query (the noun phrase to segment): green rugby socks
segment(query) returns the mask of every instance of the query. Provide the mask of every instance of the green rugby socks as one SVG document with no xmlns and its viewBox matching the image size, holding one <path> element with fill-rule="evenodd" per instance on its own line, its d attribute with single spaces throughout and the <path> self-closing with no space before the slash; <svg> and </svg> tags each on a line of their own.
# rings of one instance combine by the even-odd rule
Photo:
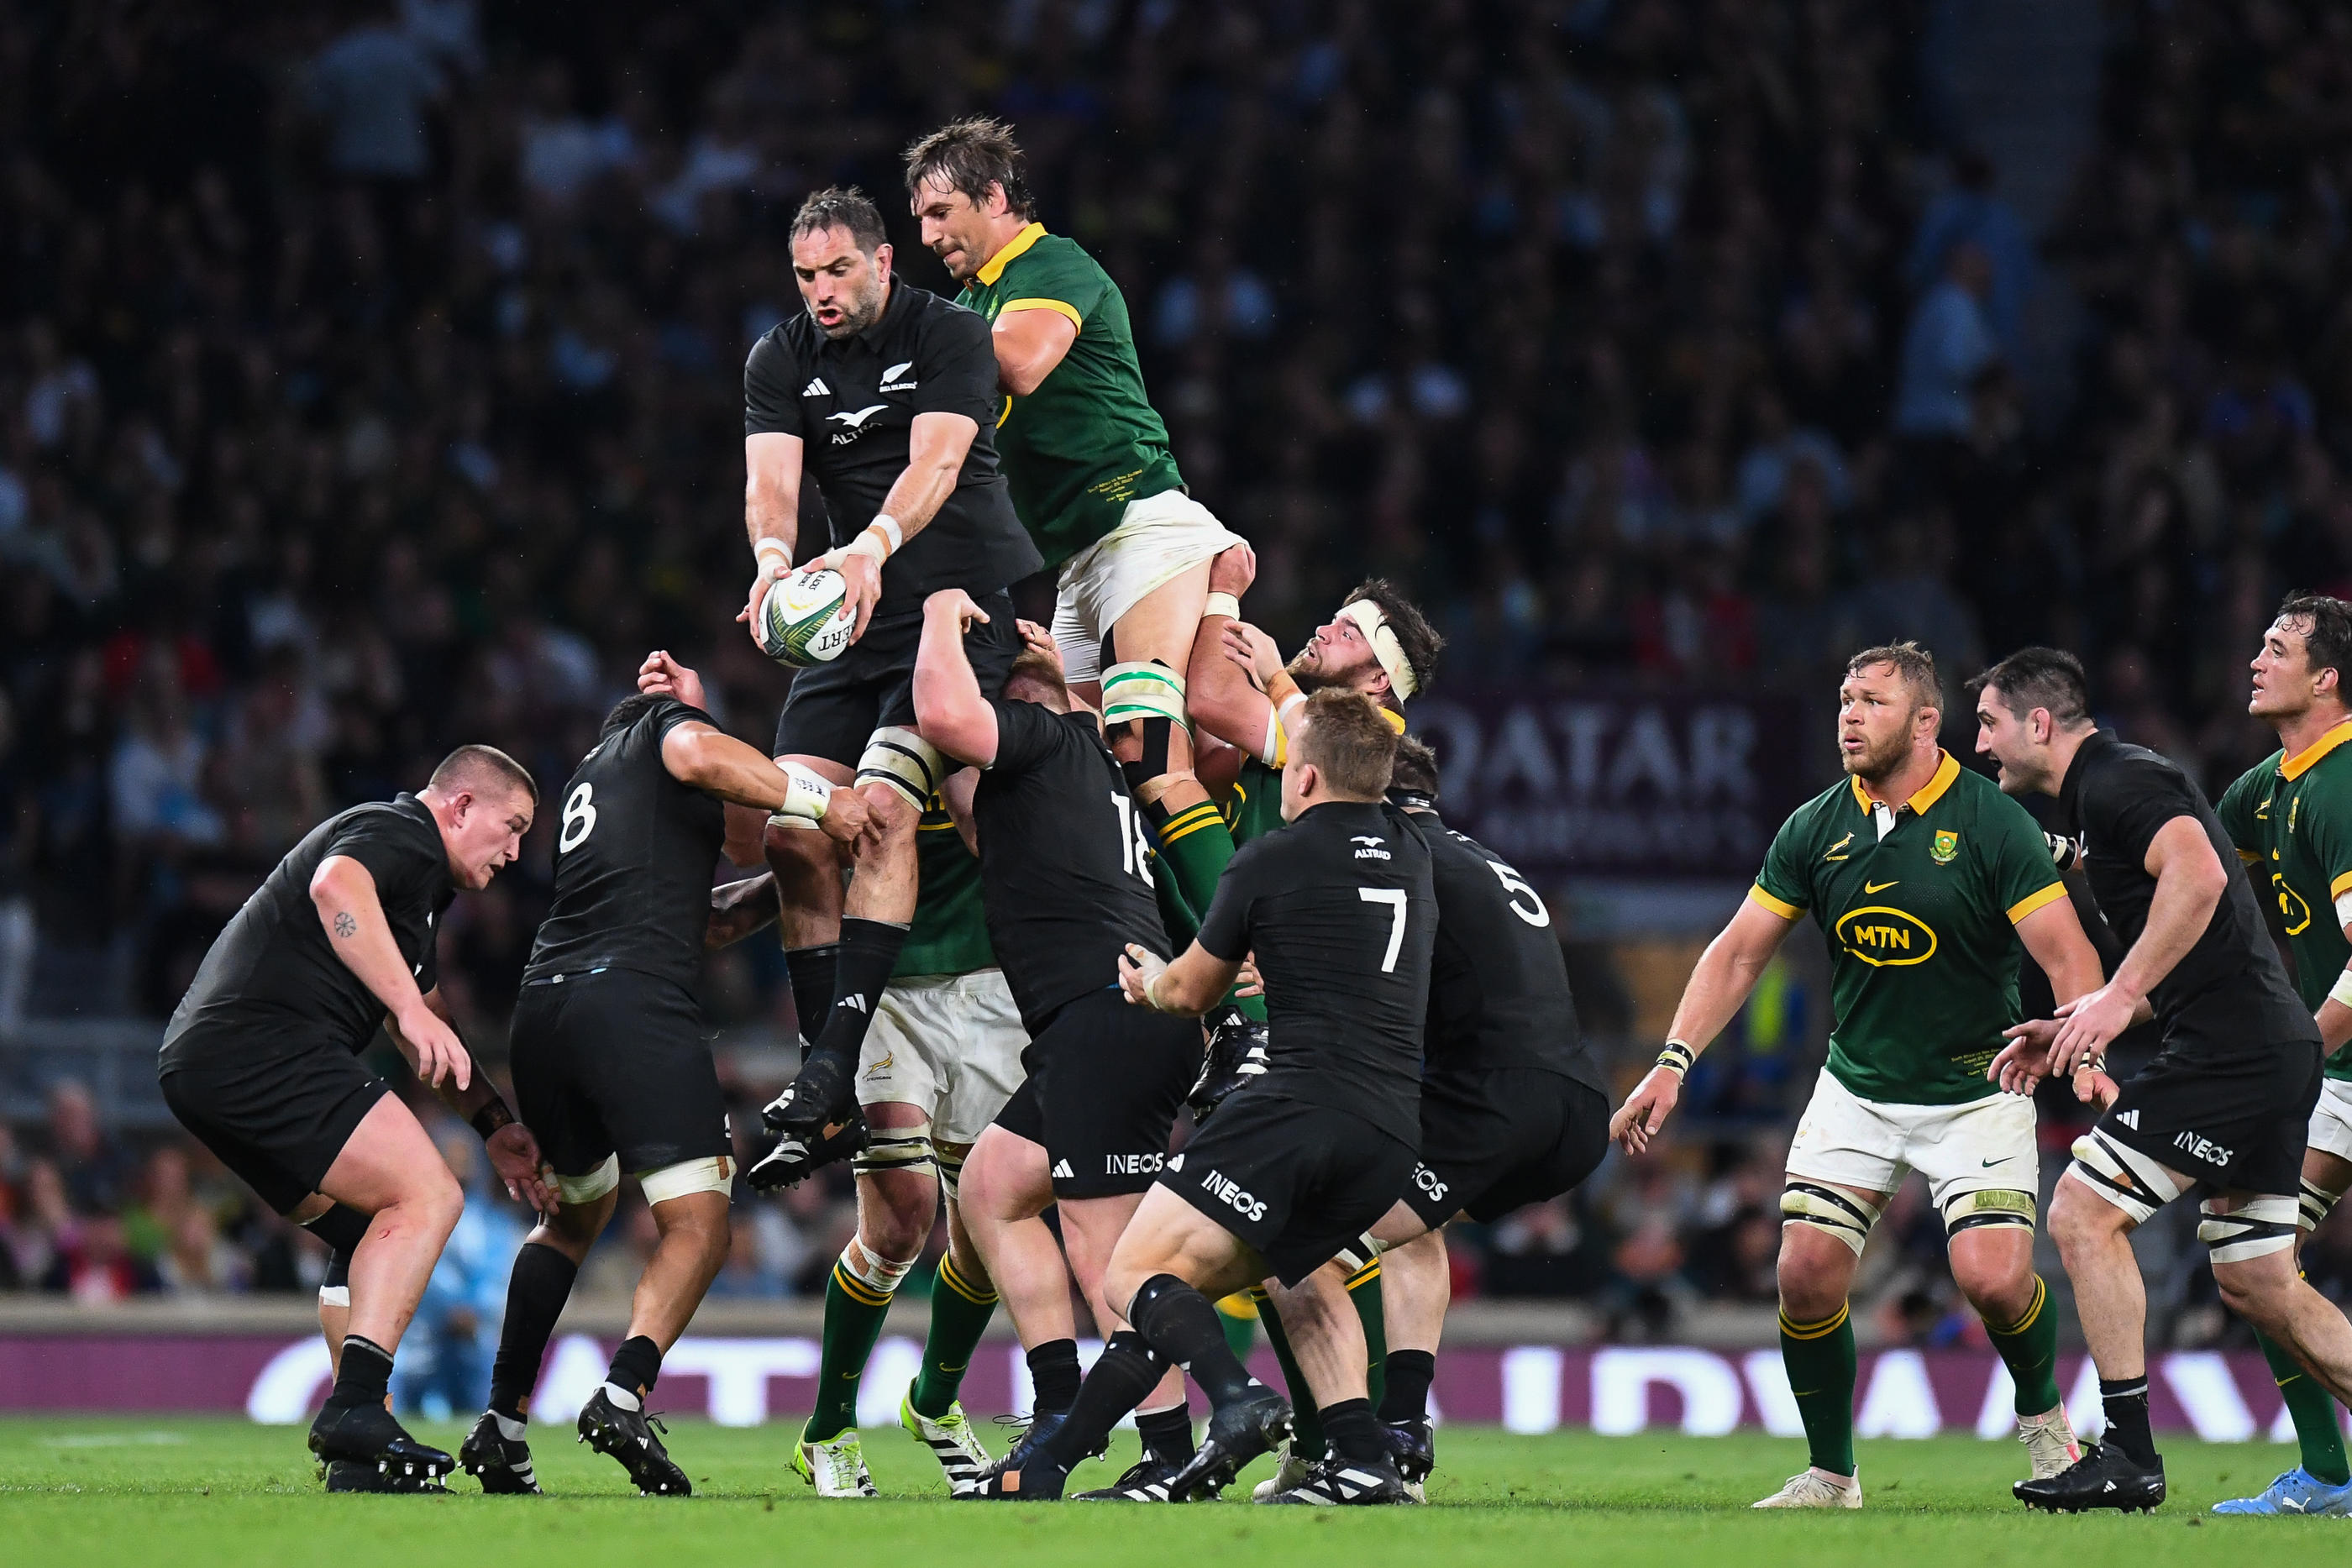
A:
<svg viewBox="0 0 2352 1568">
<path fill-rule="evenodd" d="M 1830 1474 L 1851 1478 L 1856 1474 L 1853 1454 L 1853 1392 L 1858 1364 L 1849 1305 L 1843 1303 L 1831 1318 L 1813 1323 L 1792 1322 L 1784 1309 L 1780 1317 L 1780 1341 L 1784 1364 L 1808 1438 L 1811 1466 Z"/>
</svg>

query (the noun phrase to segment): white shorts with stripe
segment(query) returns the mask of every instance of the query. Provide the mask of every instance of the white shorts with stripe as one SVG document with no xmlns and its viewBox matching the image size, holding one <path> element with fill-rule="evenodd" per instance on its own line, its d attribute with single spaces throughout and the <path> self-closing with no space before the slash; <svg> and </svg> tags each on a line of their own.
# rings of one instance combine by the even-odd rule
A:
<svg viewBox="0 0 2352 1568">
<path fill-rule="evenodd" d="M 991 967 L 959 976 L 921 977 L 892 980 L 883 992 L 861 1051 L 856 1089 L 861 1106 L 898 1102 L 915 1105 L 929 1113 L 933 1143 L 972 1145 L 1026 1077 L 1020 1058 L 1030 1040 L 1001 968 Z"/>
<path fill-rule="evenodd" d="M 1128 502 L 1118 528 L 1066 561 L 1061 570 L 1052 632 L 1061 652 L 1067 679 L 1076 684 L 1100 680 L 1100 640 L 1142 599 L 1192 568 L 1244 541 L 1222 525 L 1205 507 L 1178 489 Z"/>
</svg>

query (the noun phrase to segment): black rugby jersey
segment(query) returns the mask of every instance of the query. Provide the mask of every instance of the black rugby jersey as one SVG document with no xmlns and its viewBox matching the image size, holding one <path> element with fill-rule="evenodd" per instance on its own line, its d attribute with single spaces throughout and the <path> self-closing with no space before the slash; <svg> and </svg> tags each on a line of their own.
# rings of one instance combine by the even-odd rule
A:
<svg viewBox="0 0 2352 1568">
<path fill-rule="evenodd" d="M 704 711 L 664 696 L 625 727 L 604 737 L 579 765 L 555 802 L 559 814 L 551 899 L 524 973 L 527 981 L 614 967 L 693 985 L 701 971 L 713 872 L 724 841 L 724 805 L 719 799 L 677 780 L 663 763 L 662 741 L 672 729 L 689 721 L 716 725 Z"/>
<path fill-rule="evenodd" d="M 1433 956 L 1424 1050 L 1429 1075 L 1508 1068 L 1542 1070 L 1570 1078 L 1606 1093 L 1609 1090 L 1581 1036 L 1559 936 L 1547 904 L 1515 870 L 1467 835 L 1447 828 L 1436 813 L 1409 812 L 1428 843 L 1439 920 Z"/>
<path fill-rule="evenodd" d="M 803 439 L 803 478 L 822 489 L 835 546 L 847 544 L 866 527 L 908 465 L 913 418 L 923 413 L 959 413 L 979 426 L 952 491 L 933 519 L 883 567 L 877 618 L 919 615 L 926 595 L 946 587 L 989 593 L 1040 569 L 1043 560 L 1016 516 L 997 459 L 998 371 L 987 320 L 976 313 L 905 282 L 894 280 L 882 317 L 866 331 L 838 341 L 826 337 L 803 309 L 779 324 L 753 345 L 744 371 L 745 434 L 784 434 Z M 802 538 L 793 553 L 803 561 L 822 552 L 818 541 Z"/>
<path fill-rule="evenodd" d="M 2156 834 L 2176 817 L 2195 817 L 2227 873 L 2227 884 L 2202 935 L 2151 992 L 2150 1001 L 2168 1050 L 2177 1044 L 2202 1056 L 2268 1055 L 2284 1040 L 2320 1045 L 2315 1019 L 2295 996 L 2235 850 L 2214 812 L 2196 786 L 2174 762 L 2147 748 L 2120 742 L 2102 730 L 2084 742 L 2068 770 L 2058 800 L 2063 831 L 2081 834 L 2088 883 L 2103 915 L 2126 949 L 2144 931 L 2157 881 L 2145 869 L 2146 855 Z M 2175 1030 L 2191 1008 L 2199 1009 L 2200 1026 L 2179 1037 Z"/>
<path fill-rule="evenodd" d="M 226 1051 L 245 1062 L 294 1056 L 325 1043 L 357 1053 L 367 1045 L 385 1019 L 387 1009 L 333 951 L 309 888 L 320 866 L 331 857 L 348 857 L 368 869 L 391 932 L 422 993 L 437 985 L 436 926 L 456 892 L 438 828 L 427 806 L 405 791 L 393 800 L 355 806 L 318 825 L 283 859 L 215 939 L 167 1026 L 159 1057 L 164 1072 Z"/>
<path fill-rule="evenodd" d="M 1310 808 L 1286 828 L 1247 843 L 1228 863 L 1197 938 L 1203 950 L 1223 960 L 1237 960 L 1253 951 L 1265 987 L 1270 1026 L 1268 1070 L 1256 1091 L 1353 1113 L 1409 1145 L 1417 1145 L 1419 1091 L 1433 955 L 1439 922 L 1429 848 L 1419 828 L 1402 812 L 1382 804 L 1331 801 Z"/>
<path fill-rule="evenodd" d="M 973 806 L 990 943 L 1033 1037 L 1068 1001 L 1118 984 L 1117 958 L 1129 942 L 1166 958 L 1170 949 L 1148 864 L 1146 827 L 1121 771 L 1086 710 L 1059 715 L 1035 703 L 992 699 L 998 725 L 997 755 L 980 778 Z"/>
</svg>

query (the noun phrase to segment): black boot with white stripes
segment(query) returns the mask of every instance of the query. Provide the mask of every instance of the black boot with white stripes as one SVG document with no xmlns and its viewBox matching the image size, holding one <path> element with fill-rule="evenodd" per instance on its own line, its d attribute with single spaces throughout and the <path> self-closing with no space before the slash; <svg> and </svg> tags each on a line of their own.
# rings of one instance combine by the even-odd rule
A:
<svg viewBox="0 0 2352 1568">
<path fill-rule="evenodd" d="M 1410 1505 L 1414 1500 L 1391 1462 L 1364 1463 L 1330 1456 L 1314 1464 L 1305 1481 L 1266 1500 L 1275 1505 L 1348 1506 Z"/>
</svg>

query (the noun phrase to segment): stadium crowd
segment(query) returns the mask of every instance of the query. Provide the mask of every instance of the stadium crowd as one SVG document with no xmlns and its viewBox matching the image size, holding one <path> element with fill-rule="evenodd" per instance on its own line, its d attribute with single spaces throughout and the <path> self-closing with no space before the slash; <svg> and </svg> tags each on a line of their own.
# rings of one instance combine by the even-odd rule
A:
<svg viewBox="0 0 2352 1568">
<path fill-rule="evenodd" d="M 982 108 L 1018 125 L 1049 225 L 1082 239 L 1122 284 L 1187 478 L 1259 551 L 1252 612 L 1286 643 L 1364 574 L 1411 582 L 1449 635 L 1448 682 L 1630 681 L 1827 692 L 1853 646 L 1910 635 L 1960 673 L 2029 640 L 2084 650 L 2106 721 L 2220 786 L 2271 745 L 2245 718 L 2242 666 L 2284 587 L 2352 587 L 2351 17 L 2285 0 L 2114 3 L 2096 141 L 2053 231 L 2037 241 L 1930 105 L 1929 4 L 1661 0 L 921 5 L 518 6 L 412 0 L 388 7 L 14 6 L 0 16 L 0 1027 L 30 1017 L 167 1014 L 213 936 L 277 857 L 327 811 L 415 784 L 453 739 L 490 740 L 560 780 L 649 646 L 675 647 L 709 674 L 722 721 L 763 744 L 785 681 L 729 624 L 742 594 L 738 372 L 747 345 L 793 306 L 782 224 L 810 186 L 857 179 L 896 210 L 898 150 L 915 130 Z M 1622 1333 L 1663 1332 L 1684 1300 L 1771 1301 L 1782 1126 L 1801 1071 L 1723 1086 L 1724 1114 L 1457 1247 L 1457 1291 L 1588 1296 Z M 295 1288 L 317 1260 L 179 1145 L 133 1147 L 67 1082 L 39 1124 L 0 1127 L 0 1284 L 103 1301 L 142 1291 Z M 499 1038 L 546 886 L 549 814 L 515 873 L 457 905 L 444 935 L 444 988 L 477 1041 Z M 843 1185 L 756 1207 L 719 1292 L 781 1296 L 818 1281 L 848 1231 Z M 1882 1327 L 1921 1341 L 1957 1332 L 1933 1215 L 1912 1215 L 1878 1267 Z M 791 1020 L 780 956 L 758 941 L 713 960 L 712 1016 L 737 1024 Z M 2078 304 L 2057 397 L 2029 397 L 2024 334 L 2052 291 Z M 945 283 L 906 225 L 898 262 L 919 282 Z"/>
</svg>

